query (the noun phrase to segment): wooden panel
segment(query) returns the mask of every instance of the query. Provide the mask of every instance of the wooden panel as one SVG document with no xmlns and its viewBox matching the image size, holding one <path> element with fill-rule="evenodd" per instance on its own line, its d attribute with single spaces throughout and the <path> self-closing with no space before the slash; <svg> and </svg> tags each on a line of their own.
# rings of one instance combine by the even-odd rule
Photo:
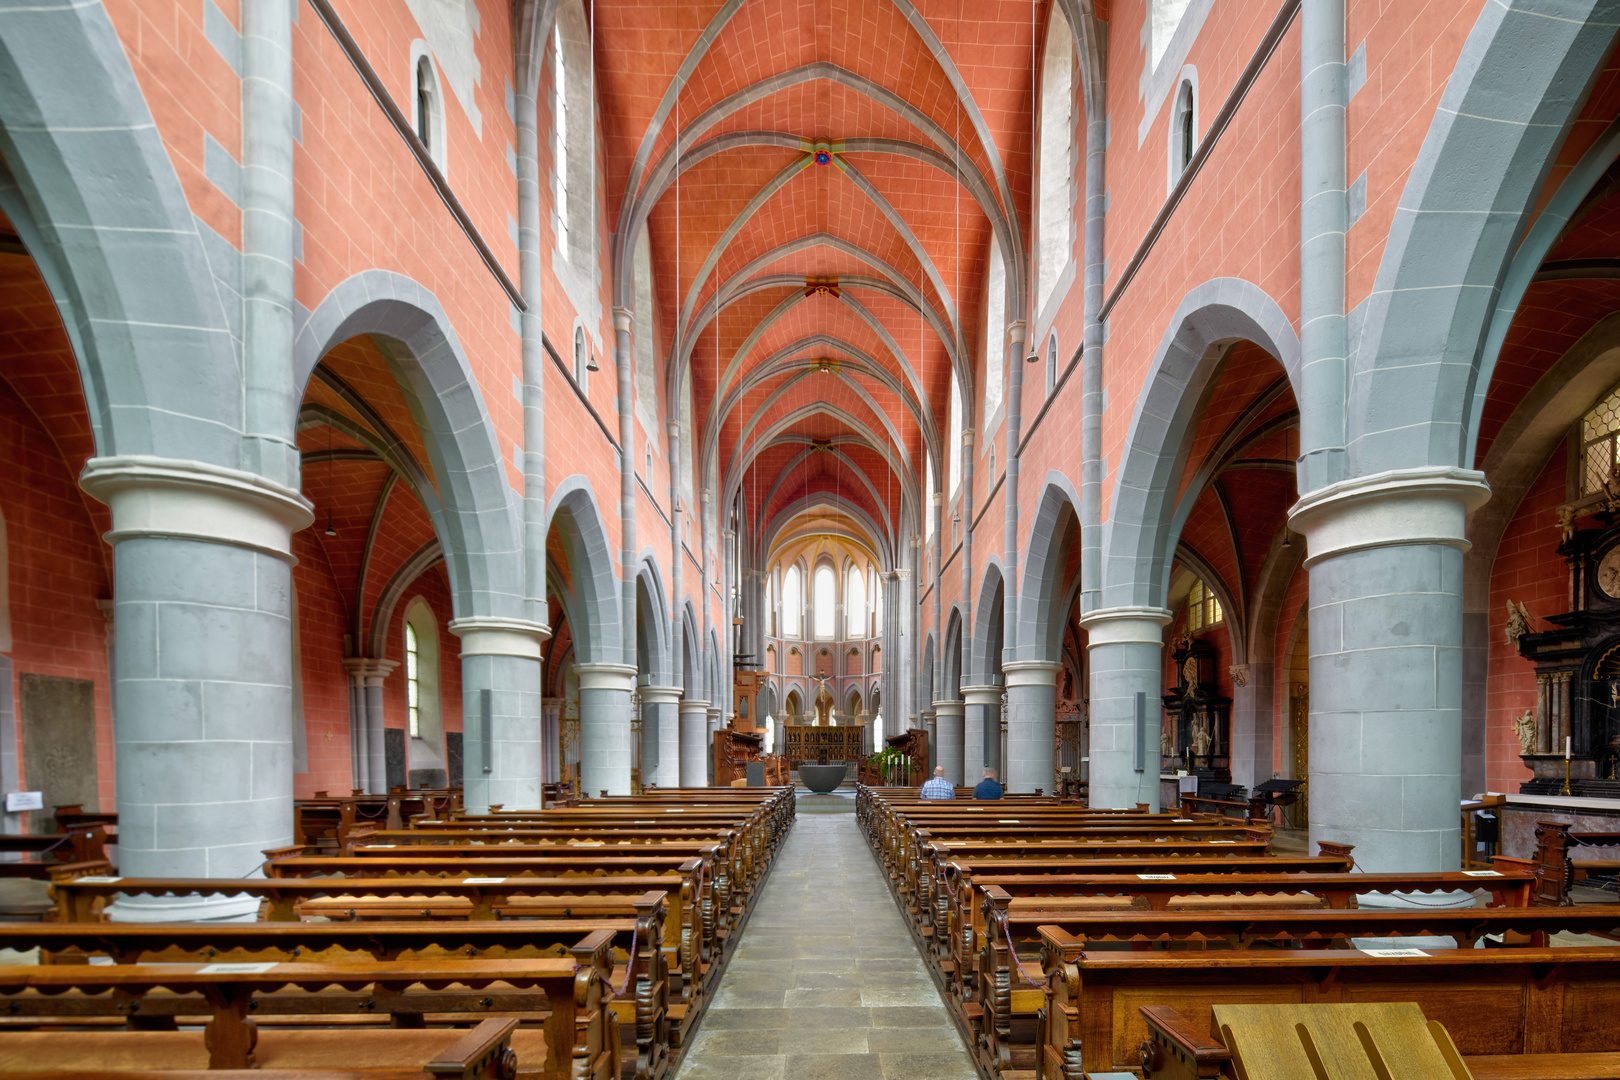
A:
<svg viewBox="0 0 1620 1080">
<path fill-rule="evenodd" d="M 1178 987 L 1117 987 L 1113 996 L 1113 1041 L 1111 1066 L 1115 1068 L 1140 1067 L 1138 1049 L 1149 1033 L 1146 1022 L 1140 1012 L 1141 1006 L 1166 1005 L 1175 1009 L 1194 1030 L 1209 1031 L 1215 1004 L 1241 1004 L 1302 1003 L 1305 999 L 1301 986 L 1270 986 L 1250 988 L 1235 985 L 1206 987 L 1189 985 Z M 1087 1067 L 1095 1069 L 1088 1057 Z"/>
<path fill-rule="evenodd" d="M 1351 1002 L 1411 1001 L 1419 1005 L 1428 1019 L 1438 1021 L 1447 1028 L 1460 1053 L 1467 1055 L 1511 1054 L 1525 1052 L 1522 1040 L 1525 1007 L 1522 984 L 1515 980 L 1510 983 L 1490 982 L 1483 978 L 1466 978 L 1466 983 L 1405 981 L 1375 982 L 1350 981 L 1343 985 L 1342 1001 Z"/>
<path fill-rule="evenodd" d="M 1620 1001 L 1620 980 L 1580 980 L 1566 985 L 1563 1002 L 1562 1029 L 1564 1046 L 1592 1052 L 1620 1052 L 1620 1028 L 1613 1011 L 1614 1002 Z"/>
</svg>

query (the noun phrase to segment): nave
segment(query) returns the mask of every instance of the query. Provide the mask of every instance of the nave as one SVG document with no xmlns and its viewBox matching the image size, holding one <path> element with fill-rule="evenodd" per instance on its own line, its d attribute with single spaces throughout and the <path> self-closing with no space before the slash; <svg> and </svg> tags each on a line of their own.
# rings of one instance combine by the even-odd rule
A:
<svg viewBox="0 0 1620 1080">
<path fill-rule="evenodd" d="M 851 792 L 800 795 L 799 815 L 760 897 L 677 1080 L 972 1080 L 975 1072 L 856 823 Z"/>
</svg>

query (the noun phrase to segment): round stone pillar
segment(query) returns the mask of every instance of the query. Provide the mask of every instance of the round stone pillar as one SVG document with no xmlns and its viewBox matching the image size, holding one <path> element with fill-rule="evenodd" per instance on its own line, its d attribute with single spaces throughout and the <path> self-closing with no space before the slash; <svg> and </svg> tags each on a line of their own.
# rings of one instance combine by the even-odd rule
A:
<svg viewBox="0 0 1620 1080">
<path fill-rule="evenodd" d="M 967 786 L 976 785 L 982 777 L 983 769 L 988 768 L 998 769 L 1000 746 L 1000 705 L 1002 688 L 998 686 L 964 686 L 961 690 L 964 699 L 963 784 Z"/>
<path fill-rule="evenodd" d="M 635 686 L 635 666 L 606 663 L 581 663 L 576 665 L 580 697 L 580 775 L 581 794 L 595 798 L 605 789 L 610 796 L 630 795 L 631 742 L 630 695 Z"/>
<path fill-rule="evenodd" d="M 297 491 L 242 471 L 187 461 L 130 456 L 90 459 L 80 477 L 81 488 L 110 508 L 113 528 L 105 536 L 114 548 L 116 767 L 120 870 L 129 877 L 243 877 L 259 873 L 265 849 L 291 843 L 293 789 L 291 535 L 314 520 L 310 505 Z M 113 920 L 144 922 L 253 918 L 259 903 L 252 897 L 129 897 L 110 906 Z"/>
<path fill-rule="evenodd" d="M 1462 595 L 1466 516 L 1490 497 L 1482 473 L 1452 467 L 1391 471 L 1337 483 L 1301 498 L 1290 513 L 1290 527 L 1306 536 L 1308 547 L 1310 642 L 1309 790 L 1310 839 L 1355 844 L 1357 864 L 1368 872 L 1457 870 L 1460 861 L 1461 721 L 1463 640 Z"/>
<path fill-rule="evenodd" d="M 707 730 L 709 702 L 701 700 L 683 700 L 678 704 L 679 720 L 679 765 L 678 784 L 684 788 L 708 787 L 708 747 Z"/>
<path fill-rule="evenodd" d="M 486 812 L 491 803 L 500 803 L 505 809 L 528 810 L 541 808 L 543 774 L 541 672 L 542 647 L 550 632 L 543 624 L 522 620 L 471 616 L 449 622 L 448 629 L 459 638 L 462 667 L 464 800 L 469 812 Z"/>
<path fill-rule="evenodd" d="M 1043 661 L 1004 662 L 1003 668 L 1007 682 L 1008 742 L 1006 773 L 1003 779 L 1007 792 L 1032 793 L 1038 788 L 1049 794 L 1054 794 L 1054 759 L 1056 682 L 1060 664 Z"/>
<path fill-rule="evenodd" d="M 1162 629 L 1170 621 L 1171 613 L 1161 608 L 1119 607 L 1095 610 L 1080 619 L 1087 633 L 1091 688 L 1089 766 L 1089 806 L 1100 808 L 1128 808 L 1144 802 L 1156 813 L 1159 809 L 1159 738 L 1163 674 Z M 1139 704 L 1142 711 L 1141 746 L 1137 745 L 1137 715 Z"/>
<path fill-rule="evenodd" d="M 964 704 L 961 700 L 934 701 L 937 732 L 937 739 L 933 741 L 936 748 L 936 766 L 943 766 L 946 779 L 956 786 L 962 786 L 964 782 Z"/>
<path fill-rule="evenodd" d="M 641 687 L 642 711 L 642 780 L 644 787 L 649 783 L 662 787 L 677 787 L 680 783 L 680 750 L 678 708 L 683 690 L 680 686 L 649 686 Z M 648 767 L 648 749 L 652 750 L 652 769 Z"/>
</svg>

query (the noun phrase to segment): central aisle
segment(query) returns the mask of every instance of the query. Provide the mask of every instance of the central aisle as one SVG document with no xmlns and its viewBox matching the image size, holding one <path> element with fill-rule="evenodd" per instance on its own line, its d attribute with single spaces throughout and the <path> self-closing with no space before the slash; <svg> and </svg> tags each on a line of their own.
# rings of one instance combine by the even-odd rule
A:
<svg viewBox="0 0 1620 1080">
<path fill-rule="evenodd" d="M 853 817 L 853 799 L 837 796 L 800 796 L 799 813 L 681 1069 L 677 1080 L 975 1080 L 976 1074 Z"/>
</svg>

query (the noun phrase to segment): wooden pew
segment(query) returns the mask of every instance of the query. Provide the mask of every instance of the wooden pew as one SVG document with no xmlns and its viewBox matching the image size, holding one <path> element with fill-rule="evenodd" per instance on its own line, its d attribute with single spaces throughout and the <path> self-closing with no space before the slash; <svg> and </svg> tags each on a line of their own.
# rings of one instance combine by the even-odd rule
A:
<svg viewBox="0 0 1620 1080">
<path fill-rule="evenodd" d="M 1376 893 L 1427 893 L 1484 892 L 1488 907 L 1529 908 L 1534 879 L 1530 874 L 1475 876 L 1463 873 L 1303 874 L 1225 873 L 1219 874 L 1007 875 L 993 874 L 974 875 L 970 868 L 953 864 L 947 930 L 934 938 L 943 975 L 959 996 L 972 983 L 988 925 L 1007 926 L 1015 942 L 1035 942 L 1041 920 L 1058 924 L 1065 918 L 1122 910 L 1143 914 L 1162 911 L 1211 912 L 1212 925 L 1228 915 L 1227 909 L 1239 909 L 1233 917 L 1243 918 L 1267 908 L 1288 911 L 1312 909 L 1343 910 L 1354 908 L 1358 897 Z"/>
<path fill-rule="evenodd" d="M 1005 1016 L 1035 1016 L 1044 1006 L 1046 1019 L 1038 1038 L 1041 1069 L 1050 1080 L 1081 1080 L 1085 1073 L 1141 1069 L 1139 1050 L 1149 1031 L 1138 1007 L 1152 1004 L 1176 1010 L 1193 1031 L 1208 1031 L 1214 1004 L 1224 1002 L 1415 1001 L 1429 1019 L 1443 1023 L 1465 1059 L 1542 1054 L 1612 1054 L 1620 1049 L 1620 1030 L 1611 1021 L 1620 1000 L 1620 983 L 1615 978 L 1620 948 L 1587 948 L 1406 951 L 1417 955 L 1383 956 L 1356 951 L 1086 952 L 1085 942 L 1056 927 L 1042 931 L 1042 983 L 1007 991 Z M 1016 1038 L 1035 1035 L 1033 1019 L 1018 1036 L 999 1018 L 986 1024 L 986 1047 L 980 1056 L 1005 1068 L 1034 1068 L 1033 1056 L 1017 1046 Z M 1516 1075 L 1545 1078 L 1557 1072 L 1527 1070 Z"/>
<path fill-rule="evenodd" d="M 61 1062 L 58 1070 L 50 1070 L 47 1062 L 40 1062 L 41 1070 L 4 1071 L 9 1080 L 202 1080 L 397 1080 L 510 1080 L 521 1068 L 509 1043 L 518 1023 L 515 1019 L 489 1018 L 468 1031 L 412 1032 L 408 1044 L 395 1049 L 406 1055 L 432 1053 L 420 1069 L 376 1067 L 353 1069 L 308 1068 L 288 1069 L 110 1069 L 82 1070 L 71 1067 L 74 1062 Z"/>
<path fill-rule="evenodd" d="M 110 839 L 105 822 L 95 821 L 57 833 L 0 835 L 0 852 L 17 853 L 32 856 L 23 860 L 0 863 L 0 877 L 48 879 L 54 870 L 75 865 L 109 867 L 106 846 Z"/>
<path fill-rule="evenodd" d="M 649 892 L 668 893 L 671 900 L 663 934 L 666 956 L 683 1004 L 691 1005 L 703 999 L 719 958 L 693 898 L 694 879 L 672 875 L 658 876 L 579 878 L 532 877 L 453 879 L 418 876 L 362 878 L 195 879 L 80 878 L 52 883 L 57 922 L 101 922 L 104 905 L 120 895 L 249 895 L 262 899 L 261 916 L 265 921 L 295 923 L 306 913 L 341 919 L 435 918 L 478 921 L 570 917 L 576 912 L 593 918 L 634 915 L 636 902 Z"/>
<path fill-rule="evenodd" d="M 322 963 L 462 959 L 548 959 L 589 953 L 613 985 L 609 1002 L 624 1030 L 636 1038 L 635 1080 L 654 1080 L 668 1068 L 671 1048 L 680 1046 L 698 1011 L 670 1001 L 670 979 L 663 948 L 664 893 L 651 893 L 636 902 L 633 919 L 583 918 L 499 922 L 318 923 L 50 924 L 24 927 L 0 925 L 0 946 L 21 951 L 41 949 L 41 963 L 86 963 L 89 956 L 106 956 L 120 964 L 187 963 L 249 963 L 297 960 Z M 9 1023 L 0 1017 L 0 1032 Z"/>
<path fill-rule="evenodd" d="M 606 944 L 598 941 L 560 959 L 353 962 L 334 964 L 299 962 L 234 965 L 61 965 L 0 967 L 0 1009 L 13 1017 L 59 1018 L 84 1016 L 169 1017 L 207 1016 L 205 1030 L 57 1031 L 8 1031 L 0 1042 L 0 1071 L 37 1067 L 43 1061 L 70 1061 L 79 1067 L 128 1067 L 132 1060 L 170 1068 L 343 1067 L 407 1064 L 397 1059 L 442 1052 L 444 1032 L 420 1029 L 426 1014 L 516 1012 L 542 1025 L 509 1032 L 521 1075 L 557 1080 L 615 1080 L 618 1073 L 617 1022 L 606 1003 L 606 980 L 599 957 Z M 316 1028 L 260 1031 L 256 1017 L 277 1012 L 310 1017 Z M 340 1020 L 358 1011 L 385 1013 L 403 1025 L 368 1033 Z M 336 1027 L 321 1023 L 324 1016 L 339 1020 Z"/>
</svg>

